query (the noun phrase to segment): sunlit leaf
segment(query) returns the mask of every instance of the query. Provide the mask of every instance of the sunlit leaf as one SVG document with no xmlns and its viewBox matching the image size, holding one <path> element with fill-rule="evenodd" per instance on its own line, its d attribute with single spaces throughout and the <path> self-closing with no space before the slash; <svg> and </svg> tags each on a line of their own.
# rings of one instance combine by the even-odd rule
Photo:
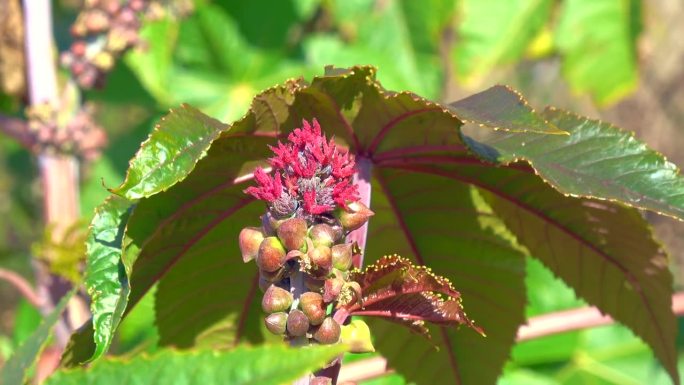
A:
<svg viewBox="0 0 684 385">
<path fill-rule="evenodd" d="M 46 385 L 101 385 L 129 383 L 154 385 L 181 384 L 193 385 L 218 384 L 245 385 L 251 384 L 268 385 L 278 385 L 290 382 L 304 374 L 324 365 L 330 360 L 346 350 L 344 345 L 321 346 L 294 349 L 281 345 L 273 346 L 265 345 L 258 347 L 250 347 L 242 346 L 227 352 L 200 350 L 183 352 L 172 350 L 165 350 L 151 356 L 138 356 L 132 359 L 108 359 L 97 362 L 92 367 L 58 371 L 46 381 Z"/>
</svg>

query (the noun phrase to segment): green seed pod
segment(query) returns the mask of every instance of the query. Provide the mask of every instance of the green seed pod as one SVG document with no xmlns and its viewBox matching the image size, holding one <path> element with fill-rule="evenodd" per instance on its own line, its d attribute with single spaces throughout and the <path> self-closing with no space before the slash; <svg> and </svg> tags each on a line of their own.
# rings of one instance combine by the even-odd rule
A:
<svg viewBox="0 0 684 385">
<path fill-rule="evenodd" d="M 257 256 L 260 246 L 264 239 L 264 235 L 262 231 L 258 228 L 252 227 L 247 227 L 242 229 L 239 235 L 239 245 L 242 255 L 243 261 L 247 262 L 253 259 Z"/>
<path fill-rule="evenodd" d="M 276 229 L 278 237 L 288 251 L 301 249 L 305 244 L 305 240 L 307 233 L 307 222 L 301 218 L 290 218 L 281 223 Z"/>
<path fill-rule="evenodd" d="M 302 311 L 297 309 L 294 309 L 289 312 L 289 315 L 287 321 L 287 330 L 290 335 L 295 337 L 304 336 L 308 330 L 310 325 L 308 318 Z"/>
<path fill-rule="evenodd" d="M 313 338 L 317 341 L 322 344 L 333 344 L 338 342 L 340 338 L 341 332 L 341 328 L 339 324 L 331 317 L 326 317 L 322 323 L 314 333 Z"/>
<path fill-rule="evenodd" d="M 266 291 L 262 299 L 262 309 L 267 313 L 274 313 L 284 311 L 288 309 L 292 305 L 293 299 L 292 294 L 288 291 L 274 285 L 271 285 Z"/>
<path fill-rule="evenodd" d="M 324 306 L 323 297 L 319 293 L 311 292 L 306 292 L 300 295 L 299 307 L 302 311 L 308 318 L 311 325 L 320 325 L 323 321 L 326 315 L 326 311 Z"/>
<path fill-rule="evenodd" d="M 286 253 L 285 250 L 277 237 L 267 237 L 261 243 L 257 254 L 256 263 L 261 270 L 268 272 L 275 272 L 284 265 Z"/>
<path fill-rule="evenodd" d="M 347 271 L 352 265 L 352 261 L 353 243 L 347 243 L 345 244 L 340 244 L 333 246 L 331 250 L 332 254 L 332 262 L 334 267 L 342 271 Z"/>
<path fill-rule="evenodd" d="M 288 314 L 284 312 L 279 312 L 268 315 L 264 320 L 266 328 L 272 333 L 276 335 L 282 335 L 285 333 L 287 324 Z"/>
<path fill-rule="evenodd" d="M 309 235 L 313 242 L 313 246 L 317 246 L 321 245 L 331 247 L 336 240 L 336 232 L 330 225 L 321 223 L 316 225 L 312 226 L 309 232 Z"/>
<path fill-rule="evenodd" d="M 371 338 L 369 327 L 366 323 L 360 320 L 354 320 L 349 324 L 341 327 L 341 342 L 349 346 L 352 353 L 366 353 L 375 351 Z"/>
<path fill-rule="evenodd" d="M 365 224 L 374 213 L 366 206 L 360 202 L 352 202 L 347 205 L 347 209 L 338 211 L 337 216 L 344 230 L 351 231 L 359 228 Z"/>
</svg>

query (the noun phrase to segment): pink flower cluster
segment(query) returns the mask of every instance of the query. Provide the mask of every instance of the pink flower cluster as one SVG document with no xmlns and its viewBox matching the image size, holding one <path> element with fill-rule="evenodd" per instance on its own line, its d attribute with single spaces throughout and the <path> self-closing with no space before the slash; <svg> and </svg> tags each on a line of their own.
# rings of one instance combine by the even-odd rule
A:
<svg viewBox="0 0 684 385">
<path fill-rule="evenodd" d="M 302 128 L 295 129 L 288 137 L 290 143 L 284 144 L 280 142 L 270 148 L 276 155 L 268 160 L 273 168 L 273 174 L 269 175 L 261 168 L 256 169 L 254 175 L 258 185 L 247 188 L 245 192 L 267 202 L 274 214 L 283 217 L 300 211 L 304 215 L 320 215 L 331 211 L 337 206 L 347 208 L 347 203 L 359 200 L 357 188 L 351 181 L 355 165 L 353 156 L 338 149 L 332 139 L 328 142 L 315 118 L 311 124 L 304 120 Z"/>
</svg>

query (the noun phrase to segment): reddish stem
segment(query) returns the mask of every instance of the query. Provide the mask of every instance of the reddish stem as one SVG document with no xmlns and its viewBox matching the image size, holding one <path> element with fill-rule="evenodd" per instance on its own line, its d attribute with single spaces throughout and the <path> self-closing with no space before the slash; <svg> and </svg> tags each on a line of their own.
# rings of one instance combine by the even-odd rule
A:
<svg viewBox="0 0 684 385">
<path fill-rule="evenodd" d="M 37 294 L 33 288 L 25 278 L 18 274 L 12 271 L 5 269 L 0 268 L 0 279 L 4 280 L 16 288 L 24 297 L 28 301 L 37 308 L 40 308 L 43 304 L 44 300 Z"/>
<path fill-rule="evenodd" d="M 371 189 L 372 167 L 372 161 L 368 158 L 361 156 L 356 156 L 356 171 L 353 178 L 353 183 L 357 185 L 361 203 L 370 208 L 371 204 Z M 347 242 L 356 242 L 361 250 L 359 255 L 354 257 L 353 263 L 355 267 L 360 268 L 363 266 L 363 259 L 367 237 L 368 222 L 358 229 L 351 232 L 347 237 Z"/>
</svg>

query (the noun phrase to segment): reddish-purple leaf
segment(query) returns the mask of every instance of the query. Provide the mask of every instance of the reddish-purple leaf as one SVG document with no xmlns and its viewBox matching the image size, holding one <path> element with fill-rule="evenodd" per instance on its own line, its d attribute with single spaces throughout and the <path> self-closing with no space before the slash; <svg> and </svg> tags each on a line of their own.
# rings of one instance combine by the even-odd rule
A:
<svg viewBox="0 0 684 385">
<path fill-rule="evenodd" d="M 354 271 L 350 278 L 361 285 L 362 295 L 362 301 L 348 304 L 345 308 L 351 315 L 358 315 L 383 317 L 406 326 L 419 333 L 427 335 L 428 331 L 424 324 L 428 322 L 440 325 L 452 326 L 467 325 L 483 335 L 483 330 L 472 322 L 466 315 L 461 303 L 460 293 L 454 289 L 451 283 L 448 279 L 433 274 L 429 268 L 413 265 L 409 260 L 396 255 L 392 255 L 383 257 L 362 271 Z"/>
</svg>

